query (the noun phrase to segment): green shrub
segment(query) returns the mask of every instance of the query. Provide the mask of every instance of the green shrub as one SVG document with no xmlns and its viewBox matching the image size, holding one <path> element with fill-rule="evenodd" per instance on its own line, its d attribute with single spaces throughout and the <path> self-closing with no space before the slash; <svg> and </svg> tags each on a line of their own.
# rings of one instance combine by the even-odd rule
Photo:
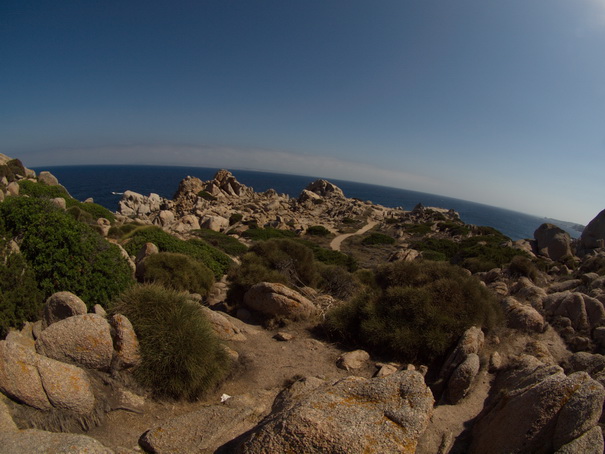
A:
<svg viewBox="0 0 605 454">
<path fill-rule="evenodd" d="M 322 236 L 327 236 L 331 234 L 331 233 L 328 229 L 323 226 L 319 225 L 315 225 L 307 228 L 306 233 L 307 235 Z"/>
<path fill-rule="evenodd" d="M 88 226 L 77 221 L 45 200 L 28 197 L 10 197 L 0 204 L 0 218 L 4 218 L 4 227 L 9 235 L 21 238 L 21 252 L 31 267 L 45 298 L 57 291 L 70 291 L 79 296 L 91 307 L 95 304 L 106 305 L 111 299 L 133 283 L 132 272 L 126 261 L 121 255 L 118 247 L 108 242 Z"/>
<path fill-rule="evenodd" d="M 242 221 L 243 217 L 244 216 L 240 213 L 232 213 L 229 219 L 229 225 L 231 226 L 237 223 Z"/>
<path fill-rule="evenodd" d="M 117 239 L 121 239 L 126 235 L 132 232 L 143 225 L 137 222 L 133 222 L 118 226 L 114 225 L 110 227 L 108 234 L 109 237 Z"/>
<path fill-rule="evenodd" d="M 24 166 L 20 160 L 18 159 L 12 159 L 7 162 L 6 165 L 15 176 L 18 175 L 25 177 L 26 175 L 26 171 Z"/>
<path fill-rule="evenodd" d="M 132 323 L 139 340 L 142 364 L 134 371 L 135 378 L 144 386 L 150 389 L 156 396 L 163 397 L 195 399 L 214 388 L 228 374 L 229 362 L 226 353 L 200 308 L 199 304 L 188 299 L 186 294 L 167 289 L 158 285 L 138 285 L 123 293 L 113 306 L 111 312 L 125 315 Z"/>
<path fill-rule="evenodd" d="M 43 294 L 39 289 L 33 272 L 24 257 L 19 253 L 9 253 L 4 241 L 0 239 L 0 338 L 4 338 L 10 327 L 20 329 L 25 321 L 36 321 L 40 316 L 44 301 Z"/>
<path fill-rule="evenodd" d="M 144 262 L 142 280 L 149 283 L 153 282 L 178 291 L 186 291 L 206 296 L 214 282 L 214 274 L 203 263 L 183 254 L 162 252 L 147 257 Z"/>
<path fill-rule="evenodd" d="M 475 236 L 461 241 L 459 251 L 451 262 L 468 269 L 473 273 L 477 272 L 488 271 L 493 268 L 502 267 L 509 263 L 516 256 L 528 256 L 525 252 L 505 245 L 503 243 L 511 240 L 499 232 L 486 235 Z"/>
<path fill-rule="evenodd" d="M 353 256 L 337 251 L 332 250 L 317 246 L 311 248 L 313 251 L 316 260 L 323 263 L 327 265 L 337 265 L 346 268 L 348 271 L 352 272 L 356 270 L 358 266 L 357 260 Z"/>
<path fill-rule="evenodd" d="M 424 224 L 408 224 L 404 225 L 405 230 L 410 233 L 413 234 L 421 235 L 425 235 L 431 232 L 433 223 L 428 223 Z"/>
<path fill-rule="evenodd" d="M 232 256 L 240 256 L 248 251 L 248 247 L 230 235 L 208 229 L 203 229 L 194 231 L 194 234 L 198 236 L 211 245 Z"/>
<path fill-rule="evenodd" d="M 237 303 L 251 286 L 259 282 L 278 282 L 292 287 L 305 286 L 315 286 L 319 278 L 313 252 L 309 248 L 297 241 L 288 239 L 271 239 L 254 244 L 248 253 L 243 256 L 241 265 L 230 273 L 232 284 L 228 295 L 230 301 Z"/>
<path fill-rule="evenodd" d="M 197 195 L 203 199 L 210 201 L 215 201 L 218 199 L 213 195 L 204 190 L 200 190 Z"/>
<path fill-rule="evenodd" d="M 346 225 L 350 225 L 359 223 L 359 220 L 356 220 L 349 217 L 344 217 L 341 222 Z"/>
<path fill-rule="evenodd" d="M 361 243 L 364 245 L 390 245 L 395 243 L 395 239 L 388 235 L 381 233 L 377 232 L 373 232 L 368 236 L 363 239 Z"/>
<path fill-rule="evenodd" d="M 233 262 L 227 255 L 203 241 L 198 239 L 192 239 L 187 241 L 181 240 L 165 232 L 160 228 L 156 226 L 143 226 L 135 229 L 124 238 L 128 241 L 124 247 L 130 255 L 136 255 L 145 243 L 150 242 L 155 244 L 158 248 L 160 252 L 171 252 L 185 254 L 204 263 L 207 267 L 211 269 L 217 279 L 220 279 L 228 270 Z"/>
<path fill-rule="evenodd" d="M 464 236 L 470 234 L 470 228 L 462 223 L 450 221 L 440 222 L 437 226 L 439 231 L 444 231 L 449 233 L 452 235 L 457 235 Z"/>
<path fill-rule="evenodd" d="M 502 317 L 500 308 L 492 294 L 473 277 L 466 274 L 461 268 L 446 263 L 422 261 L 410 263 L 399 262 L 381 267 L 376 274 L 377 290 L 367 290 L 353 300 L 334 309 L 327 314 L 325 325 L 328 331 L 341 339 L 377 352 L 389 354 L 406 361 L 430 361 L 445 353 L 466 329 L 475 324 L 490 329 L 500 322 Z"/>
<path fill-rule="evenodd" d="M 251 227 L 241 235 L 252 240 L 257 241 L 261 241 L 268 240 L 274 238 L 292 238 L 297 236 L 295 232 L 288 230 L 277 229 L 269 227 L 265 228 Z"/>
<path fill-rule="evenodd" d="M 422 257 L 427 260 L 436 261 L 448 261 L 448 259 L 444 253 L 436 251 L 430 250 L 426 250 L 422 252 Z"/>
<path fill-rule="evenodd" d="M 91 223 L 95 222 L 99 218 L 105 218 L 113 222 L 115 221 L 115 215 L 108 209 L 96 203 L 88 203 L 80 202 L 70 196 L 66 189 L 62 186 L 50 186 L 40 182 L 36 182 L 28 180 L 19 180 L 20 190 L 20 195 L 26 195 L 32 197 L 45 199 L 58 198 L 62 198 L 66 200 L 66 205 L 68 209 L 75 207 L 84 212 L 89 214 L 91 220 L 86 222 Z M 79 214 L 76 218 L 81 217 Z M 72 213 L 76 213 L 75 209 Z"/>
<path fill-rule="evenodd" d="M 20 191 L 20 195 L 25 195 L 37 198 L 58 198 L 60 197 L 66 199 L 71 198 L 66 189 L 62 186 L 50 186 L 46 184 L 32 181 L 30 180 L 19 180 Z"/>
<path fill-rule="evenodd" d="M 512 275 L 517 276 L 524 276 L 530 279 L 535 282 L 539 275 L 538 269 L 534 263 L 528 257 L 522 256 L 514 256 L 509 265 L 509 271 Z"/>
<path fill-rule="evenodd" d="M 347 299 L 351 297 L 359 287 L 359 285 L 353 275 L 340 266 L 332 265 L 324 265 L 319 267 L 319 273 L 321 277 L 319 288 L 323 291 L 339 299 Z"/>
<path fill-rule="evenodd" d="M 89 213 L 84 211 L 75 205 L 70 207 L 66 210 L 68 214 L 78 221 L 88 224 L 92 224 L 94 221 L 92 215 Z"/>
<path fill-rule="evenodd" d="M 428 258 L 426 253 L 439 253 L 445 259 L 449 260 L 456 256 L 460 248 L 459 244 L 453 241 L 447 239 L 425 238 L 420 241 L 417 241 L 412 244 L 412 247 L 417 250 L 423 252 L 423 257 Z"/>
</svg>

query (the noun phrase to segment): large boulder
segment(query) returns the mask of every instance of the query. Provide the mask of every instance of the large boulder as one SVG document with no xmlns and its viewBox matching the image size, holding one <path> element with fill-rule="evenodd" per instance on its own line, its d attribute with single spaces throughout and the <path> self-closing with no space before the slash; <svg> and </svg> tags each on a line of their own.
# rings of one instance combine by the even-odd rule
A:
<svg viewBox="0 0 605 454">
<path fill-rule="evenodd" d="M 479 418 L 472 431 L 471 453 L 544 453 L 556 451 L 564 446 L 585 435 L 596 426 L 601 414 L 605 393 L 604 387 L 584 372 L 579 372 L 566 376 L 558 366 L 544 365 L 534 358 L 533 362 L 528 362 L 503 374 L 494 392 L 495 399 Z M 602 453 L 603 447 L 602 443 L 600 447 Z"/>
<path fill-rule="evenodd" d="M 574 330 L 584 333 L 588 333 L 594 328 L 605 324 L 605 308 L 599 300 L 579 292 L 558 292 L 547 296 L 543 301 L 544 309 L 547 315 L 565 317 L 569 319 Z"/>
<path fill-rule="evenodd" d="M 425 430 L 433 410 L 434 399 L 421 374 L 415 371 L 403 371 L 383 377 L 368 379 L 351 376 L 332 383 L 317 379 L 306 379 L 297 382 L 277 397 L 271 414 L 267 417 L 229 452 L 256 454 L 271 452 L 324 453 L 363 453 L 414 452 L 419 438 Z"/>
<path fill-rule="evenodd" d="M 206 215 L 200 218 L 200 224 L 201 228 L 212 230 L 218 232 L 225 230 L 229 227 L 229 220 L 221 216 Z"/>
<path fill-rule="evenodd" d="M 515 329 L 528 332 L 535 332 L 542 333 L 546 328 L 546 323 L 542 315 L 537 310 L 530 306 L 521 303 L 513 297 L 507 297 L 502 302 L 502 307 L 509 327 Z"/>
<path fill-rule="evenodd" d="M 38 176 L 38 181 L 47 185 L 51 186 L 55 186 L 59 185 L 59 181 L 58 180 L 53 174 L 48 171 L 41 171 Z"/>
<path fill-rule="evenodd" d="M 94 410 L 95 400 L 91 384 L 85 372 L 80 368 L 44 357 L 19 344 L 0 340 L 0 390 L 11 398 L 35 408 L 42 410 L 49 410 L 53 408 L 68 410 L 80 415 L 88 415 Z"/>
<path fill-rule="evenodd" d="M 584 229 L 579 240 L 580 248 L 585 252 L 598 248 L 601 248 L 605 247 L 605 210 L 603 210 L 592 220 L 589 223 Z"/>
<path fill-rule="evenodd" d="M 57 322 L 42 331 L 36 342 L 36 348 L 37 352 L 51 358 L 61 361 L 74 363 L 89 368 L 101 370 L 109 370 L 113 353 L 113 343 L 109 323 L 105 318 L 96 314 L 86 314 L 71 317 Z"/>
<path fill-rule="evenodd" d="M 447 391 L 447 399 L 450 404 L 455 404 L 465 397 L 471 388 L 471 386 L 480 369 L 480 360 L 478 355 L 474 353 L 470 353 L 466 358 L 453 372 L 448 382 Z"/>
<path fill-rule="evenodd" d="M 254 310 L 262 313 L 271 317 L 281 316 L 286 318 L 297 319 L 304 319 L 313 315 L 316 311 L 315 305 L 308 299 L 299 293 L 282 284 L 266 282 L 261 282 L 251 287 L 244 295 L 244 301 L 245 305 Z"/>
<path fill-rule="evenodd" d="M 48 298 L 44 306 L 42 319 L 43 327 L 47 327 L 58 321 L 77 315 L 82 315 L 87 313 L 87 306 L 79 297 L 70 292 L 65 291 L 61 292 L 56 292 Z"/>
<path fill-rule="evenodd" d="M 569 234 L 560 228 L 552 224 L 544 223 L 534 231 L 534 239 L 536 240 L 538 253 L 557 261 L 567 256 L 568 257 L 573 255 L 571 247 L 571 238 Z"/>
<path fill-rule="evenodd" d="M 230 341 L 246 341 L 247 339 L 240 328 L 235 325 L 230 316 L 208 308 L 204 306 L 200 306 L 200 309 L 204 314 L 211 325 L 215 333 L 220 339 Z"/>
</svg>

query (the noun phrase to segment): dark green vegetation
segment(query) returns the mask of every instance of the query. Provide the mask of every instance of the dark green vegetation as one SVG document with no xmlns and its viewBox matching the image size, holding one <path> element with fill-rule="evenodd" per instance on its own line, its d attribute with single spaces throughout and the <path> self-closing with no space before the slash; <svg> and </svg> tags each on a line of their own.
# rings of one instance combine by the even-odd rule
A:
<svg viewBox="0 0 605 454">
<path fill-rule="evenodd" d="M 247 246 L 242 243 L 235 238 L 226 234 L 208 229 L 201 229 L 194 232 L 194 234 L 218 249 L 231 256 L 240 256 L 248 250 Z"/>
<path fill-rule="evenodd" d="M 373 232 L 362 240 L 361 244 L 368 246 L 369 245 L 390 245 L 395 243 L 395 239 L 388 235 L 381 233 L 377 232 Z"/>
<path fill-rule="evenodd" d="M 12 159 L 5 164 L 0 166 L 0 180 L 5 176 L 9 184 L 10 183 L 17 180 L 17 175 L 23 176 L 27 175 L 25 169 L 21 161 L 17 159 Z"/>
<path fill-rule="evenodd" d="M 481 326 L 488 329 L 494 327 L 501 319 L 500 308 L 490 291 L 480 284 L 476 278 L 469 276 L 460 268 L 446 263 L 421 261 L 412 263 L 400 262 L 378 268 L 375 277 L 376 286 L 370 286 L 359 296 L 328 313 L 325 325 L 328 332 L 345 342 L 408 361 L 429 361 L 445 353 L 466 329 L 474 325 Z"/>
<path fill-rule="evenodd" d="M 181 240 L 165 232 L 161 228 L 154 226 L 144 226 L 135 229 L 125 236 L 126 242 L 124 246 L 127 251 L 130 255 L 136 255 L 145 243 L 149 242 L 155 244 L 161 252 L 170 252 L 183 254 L 200 261 L 210 269 L 211 269 L 217 279 L 226 273 L 232 264 L 232 260 L 224 253 L 200 239 Z"/>
<path fill-rule="evenodd" d="M 163 397 L 194 399 L 213 389 L 221 379 L 225 377 L 229 369 L 229 361 L 225 352 L 198 304 L 187 299 L 186 294 L 166 289 L 158 285 L 142 285 L 133 287 L 122 295 L 112 307 L 112 312 L 125 315 L 131 322 L 139 339 L 142 363 L 134 372 L 136 379 L 144 386 L 152 390 L 156 396 Z"/>
<path fill-rule="evenodd" d="M 516 255 L 518 256 L 513 257 L 508 267 L 510 274 L 517 277 L 523 276 L 528 278 L 535 282 L 538 279 L 539 273 L 538 267 L 536 265 L 532 260 L 525 256 Z"/>
<path fill-rule="evenodd" d="M 343 267 L 338 264 L 328 264 L 318 261 L 314 250 L 300 240 L 283 238 L 279 238 L 258 242 L 251 247 L 248 253 L 243 256 L 241 266 L 229 273 L 232 283 L 229 293 L 229 301 L 238 303 L 248 289 L 258 282 L 272 282 L 285 284 L 293 288 L 312 287 L 321 289 L 338 297 L 343 297 L 351 293 L 356 284 L 352 275 Z M 335 263 L 341 261 L 347 263 L 349 257 L 342 253 L 338 253 L 330 257 Z M 319 251 L 328 251 L 318 246 L 314 247 Z M 342 283 L 346 279 L 350 280 L 349 284 Z"/>
<path fill-rule="evenodd" d="M 259 241 L 266 240 L 274 238 L 293 238 L 297 236 L 295 232 L 288 230 L 277 229 L 269 227 L 265 228 L 251 227 L 243 233 L 243 236 L 254 241 Z"/>
<path fill-rule="evenodd" d="M 412 247 L 423 252 L 423 256 L 427 259 L 434 260 L 448 261 L 468 269 L 473 272 L 487 271 L 494 268 L 503 266 L 511 262 L 517 256 L 527 257 L 527 253 L 505 245 L 510 239 L 494 229 L 486 228 L 481 228 L 480 235 L 469 237 L 457 242 L 448 239 L 432 238 L 425 238 L 414 242 Z"/>
<path fill-rule="evenodd" d="M 319 225 L 315 225 L 307 228 L 306 233 L 307 235 L 322 236 L 327 236 L 331 234 L 331 233 L 328 229 L 323 226 Z"/>
<path fill-rule="evenodd" d="M 55 207 L 46 200 L 28 197 L 10 197 L 0 204 L 0 217 L 3 221 L 4 238 L 19 238 L 21 253 L 27 262 L 27 266 L 33 273 L 44 299 L 57 291 L 70 291 L 82 298 L 90 308 L 97 303 L 104 306 L 114 297 L 133 283 L 132 272 L 126 261 L 121 255 L 118 247 L 109 243 L 90 227 L 76 220 L 68 214 Z"/>
<path fill-rule="evenodd" d="M 204 190 L 200 191 L 199 191 L 197 195 L 202 198 L 209 201 L 216 201 L 217 199 L 216 197 Z"/>
<path fill-rule="evenodd" d="M 34 273 L 22 254 L 10 251 L 7 240 L 0 237 L 0 338 L 4 338 L 8 332 L 8 327 L 20 327 L 26 321 L 35 321 L 40 317 L 44 299 L 43 295 L 38 287 Z"/>
<path fill-rule="evenodd" d="M 186 291 L 206 296 L 214 282 L 214 276 L 211 270 L 201 262 L 183 254 L 164 252 L 151 255 L 145 259 L 143 268 L 144 270 L 142 277 L 143 282 L 151 282 L 159 284 L 165 287 L 180 291 Z"/>
<path fill-rule="evenodd" d="M 67 208 L 69 213 L 82 222 L 90 223 L 96 223 L 97 218 L 103 218 L 107 219 L 111 222 L 115 222 L 115 216 L 111 211 L 100 205 L 95 203 L 88 203 L 80 202 L 70 196 L 63 186 L 49 186 L 45 184 L 28 180 L 19 180 L 20 191 L 20 195 L 26 195 L 32 197 L 44 199 L 59 198 L 65 199 Z"/>
</svg>

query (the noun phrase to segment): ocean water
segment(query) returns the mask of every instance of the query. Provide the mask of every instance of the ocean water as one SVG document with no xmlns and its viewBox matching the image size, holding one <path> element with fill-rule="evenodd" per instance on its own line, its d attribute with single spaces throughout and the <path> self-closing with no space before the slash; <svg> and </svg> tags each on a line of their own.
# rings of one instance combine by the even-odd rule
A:
<svg viewBox="0 0 605 454">
<path fill-rule="evenodd" d="M 39 168 L 33 168 L 37 171 L 47 170 L 54 174 L 74 198 L 81 200 L 91 197 L 98 203 L 113 211 L 117 210 L 121 194 L 128 189 L 145 195 L 156 193 L 165 198 L 172 198 L 178 187 L 179 182 L 187 176 L 195 176 L 204 181 L 212 179 L 219 168 L 156 166 L 104 166 L 62 166 Z M 535 230 L 544 222 L 554 223 L 569 232 L 572 237 L 578 237 L 581 232 L 573 228 L 573 223 L 544 218 L 478 203 L 442 196 L 407 190 L 340 180 L 329 180 L 342 189 L 346 196 L 366 200 L 389 207 L 402 207 L 409 211 L 420 202 L 425 206 L 440 207 L 457 211 L 464 222 L 471 224 L 494 227 L 514 240 L 532 238 Z M 306 176 L 239 170 L 231 170 L 237 180 L 259 193 L 271 188 L 279 193 L 297 197 L 304 188 L 317 178 Z"/>
</svg>

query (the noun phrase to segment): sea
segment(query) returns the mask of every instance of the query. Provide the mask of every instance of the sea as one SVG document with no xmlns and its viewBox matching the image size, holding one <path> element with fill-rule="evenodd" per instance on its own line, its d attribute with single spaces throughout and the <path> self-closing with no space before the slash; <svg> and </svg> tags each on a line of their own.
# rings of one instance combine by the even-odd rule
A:
<svg viewBox="0 0 605 454">
<path fill-rule="evenodd" d="M 211 180 L 219 169 L 198 167 L 122 165 L 88 165 L 86 166 L 58 166 L 35 168 L 36 172 L 47 170 L 56 176 L 73 197 L 79 200 L 90 198 L 114 212 L 118 210 L 118 203 L 126 189 L 145 195 L 156 193 L 165 198 L 172 198 L 178 187 L 180 181 L 187 176 L 197 177 L 204 181 Z M 371 202 L 393 208 L 400 207 L 406 210 L 411 210 L 419 203 L 427 207 L 437 207 L 456 210 L 465 223 L 496 228 L 513 240 L 532 239 L 534 232 L 541 224 L 548 222 L 557 225 L 568 232 L 574 239 L 580 236 L 583 227 L 570 222 L 541 217 L 460 199 L 408 190 L 348 181 L 330 179 L 330 181 L 342 189 L 345 196 Z M 244 170 L 229 169 L 240 183 L 253 188 L 257 192 L 263 192 L 269 189 L 297 198 L 307 185 L 318 178 L 314 177 Z"/>
</svg>

